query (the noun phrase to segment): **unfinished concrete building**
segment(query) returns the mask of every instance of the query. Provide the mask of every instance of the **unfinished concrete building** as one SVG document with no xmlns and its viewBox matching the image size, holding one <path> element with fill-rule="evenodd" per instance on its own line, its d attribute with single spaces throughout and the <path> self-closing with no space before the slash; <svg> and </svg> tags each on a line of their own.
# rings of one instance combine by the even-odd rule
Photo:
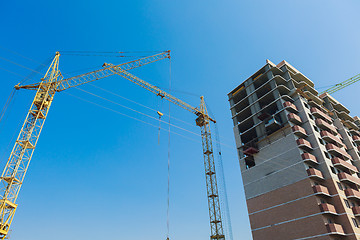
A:
<svg viewBox="0 0 360 240">
<path fill-rule="evenodd" d="M 343 239 L 360 239 L 360 188 L 359 167 L 360 146 L 359 118 L 350 116 L 348 109 L 328 94 L 317 95 L 313 82 L 288 63 L 284 61 L 277 65 L 269 62 L 228 94 L 234 126 L 234 131 L 252 231 L 254 240 L 314 239 L 318 240 Z"/>
</svg>

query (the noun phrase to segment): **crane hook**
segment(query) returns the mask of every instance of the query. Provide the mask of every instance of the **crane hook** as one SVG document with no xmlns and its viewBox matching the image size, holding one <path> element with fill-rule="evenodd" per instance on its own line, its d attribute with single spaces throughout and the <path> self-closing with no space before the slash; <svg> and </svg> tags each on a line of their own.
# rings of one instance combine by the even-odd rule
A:
<svg viewBox="0 0 360 240">
<path fill-rule="evenodd" d="M 164 114 L 159 111 L 157 111 L 157 113 L 159 116 L 159 121 L 158 136 L 158 144 L 160 144 L 160 137 L 161 123 L 161 118 Z"/>
</svg>

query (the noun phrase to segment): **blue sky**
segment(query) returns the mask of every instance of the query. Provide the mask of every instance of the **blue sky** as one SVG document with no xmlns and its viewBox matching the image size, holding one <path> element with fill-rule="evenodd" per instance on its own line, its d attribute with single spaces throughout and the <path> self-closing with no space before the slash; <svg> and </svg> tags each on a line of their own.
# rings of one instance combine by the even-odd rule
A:
<svg viewBox="0 0 360 240">
<path fill-rule="evenodd" d="M 359 2 L 354 0 L 284 1 L 165 1 L 161 0 L 105 1 L 0 1 L 0 16 L 2 23 L 2 36 L 0 40 L 0 73 L 2 86 L 0 90 L 0 106 L 4 104 L 13 87 L 31 71 L 7 62 L 4 58 L 33 69 L 57 52 L 74 51 L 139 51 L 172 50 L 171 81 L 174 95 L 195 106 L 199 104 L 199 96 L 203 94 L 217 120 L 223 146 L 223 156 L 234 239 L 251 239 L 250 229 L 232 129 L 227 93 L 266 63 L 266 58 L 276 63 L 285 59 L 311 79 L 317 87 L 324 87 L 347 79 L 359 73 Z M 157 141 L 158 129 L 78 99 L 74 95 L 140 119 L 145 117 L 75 89 L 56 95 L 18 200 L 19 205 L 12 227 L 11 238 L 16 239 L 41 240 L 54 239 L 89 239 L 95 236 L 104 239 L 165 239 L 166 228 L 167 144 L 167 132 L 161 131 L 160 145 Z M 208 239 L 209 225 L 200 137 L 177 129 L 172 129 L 192 139 L 191 140 L 172 134 L 171 139 L 171 184 L 170 239 Z M 0 125 L 0 167 L 4 165 L 20 126 L 30 105 L 34 92 L 22 90 L 18 92 L 12 105 Z M 153 95 L 125 80 L 113 76 L 93 84 L 150 107 L 166 112 L 168 105 Z M 102 62 L 119 63 L 127 60 L 113 57 L 89 56 L 75 56 L 63 54 L 60 58 L 60 70 L 65 73 L 87 68 L 84 72 L 101 68 Z M 169 87 L 169 61 L 162 61 L 131 71 L 144 80 L 165 88 Z M 353 116 L 360 114 L 360 107 L 354 100 L 359 88 L 358 83 L 333 95 L 352 111 Z M 156 117 L 156 113 L 104 92 L 93 86 L 84 86 L 83 89 Z M 189 123 L 194 123 L 193 115 L 171 105 L 171 114 Z M 173 123 L 197 133 L 199 129 L 173 119 Z M 36 75 L 31 82 L 37 82 L 42 76 Z M 159 123 L 148 118 L 153 125 Z"/>
</svg>

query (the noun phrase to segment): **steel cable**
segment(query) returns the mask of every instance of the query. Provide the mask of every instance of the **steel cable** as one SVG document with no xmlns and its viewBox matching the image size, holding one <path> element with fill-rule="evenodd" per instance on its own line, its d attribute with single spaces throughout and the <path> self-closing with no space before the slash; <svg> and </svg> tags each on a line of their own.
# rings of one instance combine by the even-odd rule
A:
<svg viewBox="0 0 360 240">
<path fill-rule="evenodd" d="M 12 101 L 15 94 L 15 89 L 13 89 L 8 98 L 5 104 L 0 113 L 0 124 L 8 108 Z"/>
<path fill-rule="evenodd" d="M 170 196 L 170 147 L 171 129 L 171 102 L 169 102 L 169 109 L 168 128 L 169 132 L 168 133 L 168 165 L 167 172 L 168 170 L 167 189 L 167 238 L 165 239 L 169 240 L 170 222 L 169 218 Z M 171 94 L 171 60 L 170 58 L 170 62 L 169 73 L 170 71 L 169 78 L 169 90 Z"/>
<path fill-rule="evenodd" d="M 74 88 L 79 90 L 96 97 L 112 103 L 114 104 L 122 107 L 137 113 L 153 119 L 157 121 L 160 121 L 164 123 L 168 123 L 165 121 L 160 119 L 160 120 L 155 117 L 152 116 L 139 111 L 129 107 L 123 105 L 113 101 L 101 96 L 95 94 L 77 87 L 74 87 Z M 186 129 L 176 125 L 172 124 L 170 125 L 181 130 L 182 130 L 201 137 L 201 135 Z"/>
<path fill-rule="evenodd" d="M 228 200 L 227 193 L 225 177 L 223 166 L 222 151 L 221 153 L 220 138 L 219 131 L 217 125 L 217 123 L 214 123 L 216 144 L 217 151 L 217 155 L 216 155 L 218 160 L 217 163 L 219 171 L 220 189 L 220 193 L 222 194 L 223 200 L 221 197 L 220 199 L 223 210 L 224 208 L 225 218 L 226 226 L 225 230 L 228 234 L 230 240 L 233 240 L 233 235 L 232 230 L 231 219 Z M 214 119 L 215 117 L 209 106 L 206 104 L 208 110 L 210 114 Z"/>
<path fill-rule="evenodd" d="M 32 69 L 20 64 L 6 58 L 2 57 L 0 57 L 0 59 L 1 59 L 3 60 L 11 63 L 21 67 L 23 68 L 39 74 L 43 74 L 42 73 Z"/>
<path fill-rule="evenodd" d="M 146 108 L 155 112 L 157 112 L 157 110 L 142 104 L 130 99 L 124 97 L 120 95 L 110 91 L 97 86 L 90 83 L 88 83 L 89 85 L 99 89 L 103 91 L 111 94 L 118 97 L 126 100 L 142 107 Z M 186 124 L 193 127 L 197 127 L 193 124 L 191 124 L 185 121 L 178 118 L 172 117 L 171 118 Z M 169 116 L 169 114 L 164 113 L 165 116 Z"/>
<path fill-rule="evenodd" d="M 128 115 L 113 109 L 108 107 L 103 106 L 94 102 L 90 101 L 75 95 L 65 92 L 64 93 L 66 94 L 73 97 L 77 98 L 81 100 L 92 104 L 107 110 L 114 112 L 123 116 L 125 116 L 134 120 L 144 123 L 153 127 L 157 128 L 159 127 L 155 125 L 147 122 L 138 118 Z M 172 132 L 172 133 L 187 139 L 198 143 L 201 143 L 201 141 L 191 138 L 173 131 Z M 161 129 L 167 131 L 168 133 L 168 129 L 164 128 L 161 128 Z"/>
</svg>

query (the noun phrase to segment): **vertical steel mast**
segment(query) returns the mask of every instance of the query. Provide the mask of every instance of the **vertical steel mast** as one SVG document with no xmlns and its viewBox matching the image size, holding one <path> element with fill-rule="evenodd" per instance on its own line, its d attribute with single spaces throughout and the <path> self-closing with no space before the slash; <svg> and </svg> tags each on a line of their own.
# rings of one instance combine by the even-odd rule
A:
<svg viewBox="0 0 360 240">
<path fill-rule="evenodd" d="M 205 171 L 207 192 L 209 212 L 210 220 L 211 234 L 210 239 L 225 239 L 222 222 L 218 189 L 216 175 L 215 165 L 213 149 L 210 126 L 210 121 L 203 96 L 201 98 L 200 113 L 202 114 L 196 119 L 196 123 L 201 129 L 202 142 L 203 152 Z"/>
<path fill-rule="evenodd" d="M 54 96 L 57 80 L 61 75 L 58 69 L 60 54 L 57 52 L 54 59 L 51 64 L 44 77 L 40 83 L 36 94 L 26 118 L 11 153 L 0 179 L 0 198 L 0 238 L 4 239 L 7 234 L 17 207 L 16 201 L 23 181 L 31 159 L 46 118 Z"/>
</svg>

